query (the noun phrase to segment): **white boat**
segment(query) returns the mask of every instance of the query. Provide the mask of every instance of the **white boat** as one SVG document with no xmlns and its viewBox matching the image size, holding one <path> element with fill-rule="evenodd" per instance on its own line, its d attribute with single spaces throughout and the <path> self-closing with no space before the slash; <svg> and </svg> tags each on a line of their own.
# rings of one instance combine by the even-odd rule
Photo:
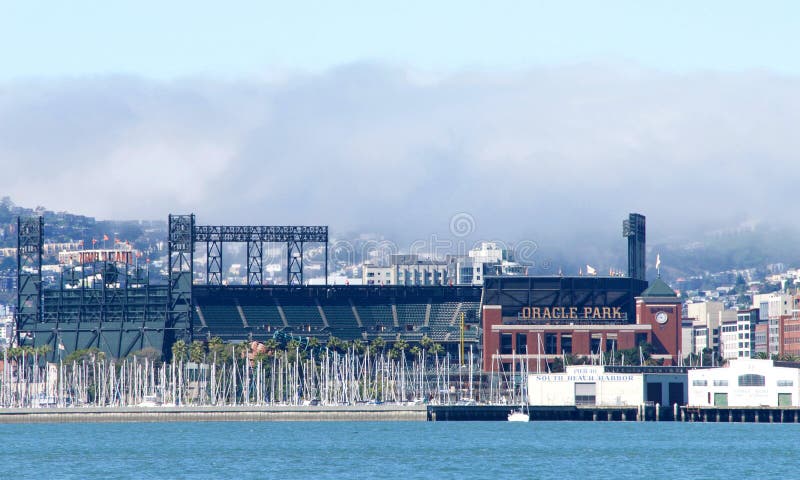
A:
<svg viewBox="0 0 800 480">
<path fill-rule="evenodd" d="M 523 408 L 512 410 L 508 415 L 508 421 L 513 422 L 529 422 L 530 420 L 529 413 L 526 413 Z"/>
</svg>

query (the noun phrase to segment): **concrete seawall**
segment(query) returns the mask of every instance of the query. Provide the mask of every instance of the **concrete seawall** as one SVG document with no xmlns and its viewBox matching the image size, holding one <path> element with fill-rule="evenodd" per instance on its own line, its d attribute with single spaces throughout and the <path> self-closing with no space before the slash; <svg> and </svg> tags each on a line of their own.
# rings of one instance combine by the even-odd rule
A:
<svg viewBox="0 0 800 480">
<path fill-rule="evenodd" d="M 0 408 L 0 424 L 17 423 L 100 423 L 153 422 L 324 421 L 505 421 L 512 406 L 404 405 L 352 405 L 348 406 L 285 406 L 145 407 Z M 531 421 L 621 421 L 785 423 L 800 423 L 800 409 L 795 407 L 781 408 L 758 407 L 744 408 L 727 407 L 717 408 L 682 407 L 678 409 L 666 407 L 583 406 L 579 407 L 529 407 Z"/>
<path fill-rule="evenodd" d="M 0 409 L 0 423 L 68 423 L 135 422 L 266 421 L 427 421 L 427 409 L 425 405 L 365 405 L 363 406 L 234 406 L 212 407 L 128 407 L 124 408 L 104 407 Z"/>
</svg>

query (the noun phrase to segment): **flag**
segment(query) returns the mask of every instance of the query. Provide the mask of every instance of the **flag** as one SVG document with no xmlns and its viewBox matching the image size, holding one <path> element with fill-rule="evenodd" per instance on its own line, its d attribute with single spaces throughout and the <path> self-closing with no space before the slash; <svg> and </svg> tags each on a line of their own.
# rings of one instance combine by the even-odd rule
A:
<svg viewBox="0 0 800 480">
<path fill-rule="evenodd" d="M 105 233 L 103 236 L 103 241 L 108 241 L 109 239 L 109 238 Z"/>
<path fill-rule="evenodd" d="M 94 246 L 97 242 L 97 239 L 92 238 L 94 239 L 92 239 L 92 243 Z"/>
<path fill-rule="evenodd" d="M 655 265 L 657 270 L 658 268 L 659 270 L 661 262 L 660 258 L 660 254 L 657 254 L 656 263 Z"/>
<path fill-rule="evenodd" d="M 63 343 L 59 342 L 58 349 L 63 351 L 64 349 L 65 351 L 65 345 L 64 347 Z"/>
<path fill-rule="evenodd" d="M 586 267 L 587 275 L 595 275 L 597 274 L 596 269 L 587 264 Z"/>
</svg>

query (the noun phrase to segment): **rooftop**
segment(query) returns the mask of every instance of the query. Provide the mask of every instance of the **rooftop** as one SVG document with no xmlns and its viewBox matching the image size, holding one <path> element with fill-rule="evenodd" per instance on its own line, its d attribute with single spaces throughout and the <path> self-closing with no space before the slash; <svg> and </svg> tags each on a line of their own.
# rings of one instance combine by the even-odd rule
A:
<svg viewBox="0 0 800 480">
<path fill-rule="evenodd" d="M 677 294 L 659 277 L 653 281 L 650 285 L 641 295 L 643 297 L 677 297 Z"/>
</svg>

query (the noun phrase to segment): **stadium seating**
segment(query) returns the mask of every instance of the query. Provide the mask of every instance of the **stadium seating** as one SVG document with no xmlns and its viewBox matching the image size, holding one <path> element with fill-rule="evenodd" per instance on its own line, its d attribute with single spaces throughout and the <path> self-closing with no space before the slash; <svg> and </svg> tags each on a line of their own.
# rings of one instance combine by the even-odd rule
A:
<svg viewBox="0 0 800 480">
<path fill-rule="evenodd" d="M 387 304 L 366 304 L 362 305 L 355 305 L 361 319 L 363 326 L 368 334 L 375 334 L 395 331 L 391 305 Z"/>
<path fill-rule="evenodd" d="M 282 304 L 282 308 L 288 324 L 296 331 L 301 331 L 310 332 L 322 330 L 325 326 L 318 309 L 315 304 L 290 304 L 286 305 Z"/>
<path fill-rule="evenodd" d="M 344 339 L 353 339 L 362 338 L 362 329 L 358 324 L 356 319 L 349 304 L 345 305 L 323 305 L 323 310 L 328 320 L 330 333 L 335 336 Z"/>
<path fill-rule="evenodd" d="M 213 336 L 218 335 L 223 335 L 227 336 L 235 334 L 245 337 L 247 333 L 245 329 L 239 312 L 234 304 L 208 304 L 206 305 L 198 305 L 202 313 L 206 323 L 208 332 Z"/>
<path fill-rule="evenodd" d="M 242 305 L 242 309 L 247 320 L 249 326 L 255 330 L 273 331 L 285 327 L 279 313 L 278 308 L 274 305 Z"/>
</svg>

